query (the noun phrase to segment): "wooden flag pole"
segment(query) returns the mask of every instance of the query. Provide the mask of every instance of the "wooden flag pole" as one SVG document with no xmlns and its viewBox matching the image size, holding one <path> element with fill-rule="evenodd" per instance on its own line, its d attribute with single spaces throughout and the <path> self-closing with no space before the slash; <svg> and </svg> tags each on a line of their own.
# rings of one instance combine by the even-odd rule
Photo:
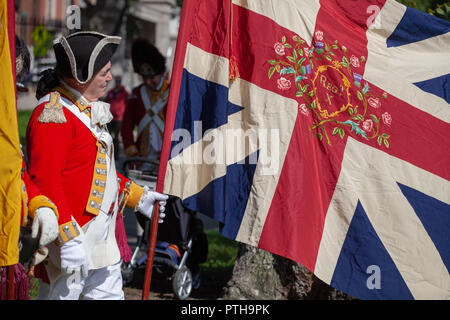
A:
<svg viewBox="0 0 450 320">
<path fill-rule="evenodd" d="M 159 221 L 159 202 L 155 200 L 150 236 L 148 255 L 147 260 L 145 274 L 143 289 L 142 294 L 142 300 L 148 300 L 149 293 L 151 281 L 153 263 L 156 243 L 157 237 L 157 233 Z"/>
<path fill-rule="evenodd" d="M 161 155 L 156 188 L 157 192 L 163 193 L 164 185 L 164 179 L 170 152 L 172 133 L 176 114 L 178 99 L 178 93 L 180 90 L 185 56 L 187 48 L 187 39 L 191 31 L 193 22 L 195 19 L 200 2 L 192 0 L 184 0 L 181 13 L 179 30 L 172 73 L 172 80 L 170 86 L 170 93 L 167 106 L 165 125 Z M 159 203 L 155 201 L 155 207 L 151 230 L 149 248 L 143 289 L 142 300 L 147 300 L 149 292 L 151 279 L 154 255 L 156 243 L 159 215 Z"/>
</svg>

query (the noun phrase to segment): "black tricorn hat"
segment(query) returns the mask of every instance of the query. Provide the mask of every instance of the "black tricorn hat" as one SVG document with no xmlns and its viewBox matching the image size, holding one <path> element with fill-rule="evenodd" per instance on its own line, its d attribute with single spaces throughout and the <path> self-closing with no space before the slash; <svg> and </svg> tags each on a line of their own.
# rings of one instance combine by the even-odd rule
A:
<svg viewBox="0 0 450 320">
<path fill-rule="evenodd" d="M 142 76 L 152 76 L 164 74 L 166 70 L 165 62 L 166 64 L 166 59 L 159 51 L 155 46 L 150 43 L 147 39 L 143 38 L 137 38 L 133 43 L 131 50 L 131 54 L 134 71 Z"/>
<path fill-rule="evenodd" d="M 97 32 L 85 31 L 81 31 L 72 34 L 66 37 L 62 37 L 56 40 L 53 45 L 57 63 L 56 68 L 59 72 L 66 76 L 71 77 L 83 84 L 87 82 L 109 62 L 121 41 L 121 37 L 113 36 L 108 36 Z"/>
</svg>

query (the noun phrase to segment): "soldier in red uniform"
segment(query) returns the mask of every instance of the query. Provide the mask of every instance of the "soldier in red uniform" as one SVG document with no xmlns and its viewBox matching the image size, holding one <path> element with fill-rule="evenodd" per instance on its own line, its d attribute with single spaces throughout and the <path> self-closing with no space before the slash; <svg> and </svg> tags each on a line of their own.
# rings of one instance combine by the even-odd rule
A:
<svg viewBox="0 0 450 320">
<path fill-rule="evenodd" d="M 128 157 L 141 157 L 155 161 L 159 161 L 162 144 L 162 140 L 164 128 L 166 107 L 169 94 L 169 81 L 166 73 L 165 58 L 147 39 L 138 39 L 133 43 L 132 50 L 132 57 L 134 70 L 143 78 L 143 83 L 134 89 L 128 100 L 123 119 L 121 133 L 125 152 Z M 137 125 L 137 140 L 134 140 L 133 131 Z"/>
<path fill-rule="evenodd" d="M 25 230 L 31 230 L 31 237 L 37 240 L 38 249 L 43 250 L 46 246 L 57 238 L 58 234 L 58 221 L 57 223 L 58 212 L 53 202 L 45 196 L 41 194 L 41 192 L 31 180 L 27 171 L 26 165 L 24 160 L 22 160 L 21 179 L 21 209 L 20 226 L 13 226 L 18 235 L 21 226 Z M 25 88 L 21 83 L 29 72 L 30 66 L 30 57 L 29 52 L 23 40 L 16 36 L 15 38 L 16 66 L 16 76 L 17 88 Z M 29 300 L 28 285 L 28 281 L 24 267 L 20 261 L 14 265 L 9 267 L 14 269 L 14 293 L 8 293 L 13 299 L 22 300 Z M 28 261 L 35 247 L 29 248 L 24 245 L 22 232 L 20 230 L 20 255 L 13 260 Z M 6 299 L 6 291 L 3 285 L 6 281 L 6 268 L 2 267 L 3 263 L 0 262 L 0 300 Z M 10 254 L 8 247 L 4 248 L 0 245 L 0 261 L 8 260 L 3 256 L 6 252 L 6 257 Z"/>
<path fill-rule="evenodd" d="M 106 126 L 112 119 L 108 104 L 97 99 L 105 95 L 108 82 L 112 80 L 110 60 L 120 42 L 120 37 L 107 36 L 96 32 L 79 32 L 60 38 L 53 45 L 57 62 L 55 69 L 48 70 L 39 82 L 36 95 L 39 101 L 30 119 L 27 130 L 27 149 L 30 176 L 39 189 L 54 200 L 59 212 L 59 236 L 56 242 L 49 245 L 49 259 L 45 267 L 49 285 L 45 299 L 123 299 L 121 271 L 121 249 L 123 245 L 117 241 L 125 237 L 116 237 L 116 223 L 119 207 L 124 204 L 151 219 L 154 201 L 159 201 L 163 219 L 167 196 L 142 188 L 116 172 L 114 157 L 114 147 Z"/>
<path fill-rule="evenodd" d="M 58 234 L 58 223 L 57 225 L 58 210 L 52 201 L 44 195 L 30 179 L 26 166 L 25 160 L 23 160 L 21 173 L 22 187 L 21 226 L 31 226 L 31 234 L 32 238 L 38 238 L 38 245 L 41 249 L 55 240 Z M 23 87 L 22 83 L 29 71 L 30 67 L 30 58 L 28 50 L 24 41 L 16 35 L 15 39 L 16 57 L 16 79 L 18 88 Z"/>
</svg>

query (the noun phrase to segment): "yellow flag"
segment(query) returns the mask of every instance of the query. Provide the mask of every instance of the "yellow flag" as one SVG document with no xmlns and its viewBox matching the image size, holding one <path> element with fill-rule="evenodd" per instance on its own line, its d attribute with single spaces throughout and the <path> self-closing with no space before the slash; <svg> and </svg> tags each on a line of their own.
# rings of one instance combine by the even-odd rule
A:
<svg viewBox="0 0 450 320">
<path fill-rule="evenodd" d="M 20 175 L 22 160 L 21 156 L 17 117 L 14 68 L 12 60 L 15 45 L 14 30 L 14 1 L 10 0 L 0 0 L 0 266 L 12 265 L 18 263 L 19 255 L 18 243 L 20 228 L 21 202 L 21 175 Z"/>
</svg>

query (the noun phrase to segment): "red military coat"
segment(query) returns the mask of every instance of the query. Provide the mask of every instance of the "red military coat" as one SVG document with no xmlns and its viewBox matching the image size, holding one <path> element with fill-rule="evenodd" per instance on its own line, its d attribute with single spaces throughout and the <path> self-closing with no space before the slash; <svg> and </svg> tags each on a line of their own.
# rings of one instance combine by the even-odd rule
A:
<svg viewBox="0 0 450 320">
<path fill-rule="evenodd" d="M 28 157 L 30 177 L 42 193 L 49 197 L 57 206 L 59 214 L 59 225 L 70 222 L 72 216 L 81 227 L 91 220 L 95 215 L 86 211 L 86 207 L 89 197 L 94 174 L 94 167 L 96 160 L 97 150 L 96 139 L 88 128 L 70 111 L 63 107 L 62 109 L 66 122 L 62 123 L 43 123 L 37 120 L 46 103 L 42 103 L 35 108 L 28 124 L 26 135 L 26 148 Z M 135 208 L 143 191 L 142 187 L 132 183 L 130 197 L 126 205 Z M 68 91 L 58 90 L 61 95 L 69 99 L 75 104 L 76 100 Z M 117 173 L 118 177 L 121 179 L 119 192 L 122 192 L 124 186 L 128 179 Z M 79 104 L 76 105 L 81 108 Z"/>
<path fill-rule="evenodd" d="M 148 139 L 144 141 L 143 138 L 143 134 L 139 135 L 135 141 L 133 131 L 135 127 L 139 125 L 140 122 L 147 112 L 141 94 L 141 88 L 144 84 L 141 85 L 133 89 L 132 92 L 127 101 L 121 128 L 121 133 L 125 152 L 128 157 L 137 156 L 144 156 L 147 154 L 144 150 L 148 145 Z M 170 85 L 168 79 L 165 79 L 163 84 L 160 90 L 155 92 L 150 92 L 149 95 L 150 103 L 153 104 L 163 96 L 167 95 Z M 165 106 L 159 116 L 164 120 L 167 106 Z"/>
<path fill-rule="evenodd" d="M 22 169 L 21 173 L 22 185 L 21 196 L 22 200 L 21 213 L 21 225 L 26 226 L 29 221 L 29 217 L 34 220 L 35 212 L 39 207 L 49 207 L 53 209 L 58 218 L 58 213 L 57 209 L 52 201 L 42 194 L 36 185 L 34 184 L 29 175 L 26 166 L 24 159 L 22 162 Z"/>
</svg>

